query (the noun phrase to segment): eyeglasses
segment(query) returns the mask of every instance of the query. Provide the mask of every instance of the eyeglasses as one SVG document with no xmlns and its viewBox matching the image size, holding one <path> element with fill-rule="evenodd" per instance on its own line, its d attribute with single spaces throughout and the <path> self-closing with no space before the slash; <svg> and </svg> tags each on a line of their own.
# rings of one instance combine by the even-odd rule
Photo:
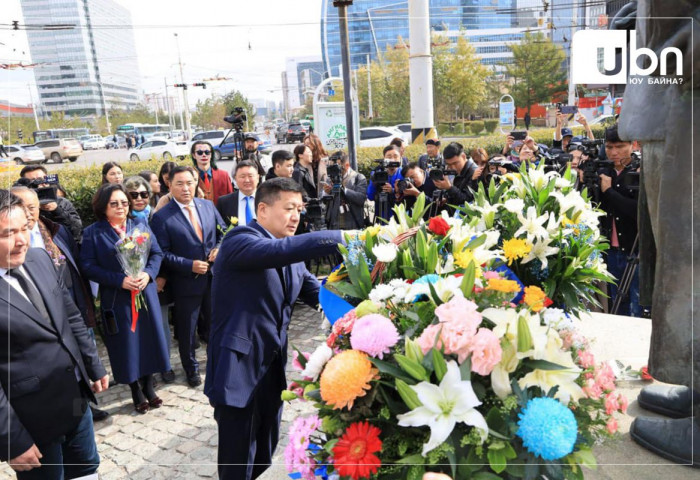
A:
<svg viewBox="0 0 700 480">
<path fill-rule="evenodd" d="M 129 202 L 127 201 L 120 201 L 122 202 L 116 201 L 110 201 L 108 205 L 112 208 L 117 208 L 120 206 L 124 208 L 128 208 L 129 206 Z M 137 192 L 133 192 L 131 193 L 135 193 Z"/>
<path fill-rule="evenodd" d="M 128 192 L 130 197 L 135 200 L 139 198 L 139 197 L 143 199 L 148 199 L 150 194 L 146 191 L 141 191 L 139 192 L 135 191 L 131 191 L 133 192 Z"/>
<path fill-rule="evenodd" d="M 196 154 L 201 156 L 206 155 L 208 156 L 211 155 L 211 151 L 209 150 L 196 150 L 195 152 Z"/>
</svg>

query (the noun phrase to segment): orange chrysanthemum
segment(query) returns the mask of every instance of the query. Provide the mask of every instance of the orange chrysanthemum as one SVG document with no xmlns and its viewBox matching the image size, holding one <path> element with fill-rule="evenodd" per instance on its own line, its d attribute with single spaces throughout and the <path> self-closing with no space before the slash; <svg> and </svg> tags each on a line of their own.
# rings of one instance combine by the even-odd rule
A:
<svg viewBox="0 0 700 480">
<path fill-rule="evenodd" d="M 542 289 L 536 286 L 529 286 L 524 288 L 524 293 L 523 302 L 528 305 L 533 312 L 538 312 L 544 308 L 552 304 L 552 300 L 548 298 Z"/>
<path fill-rule="evenodd" d="M 520 291 L 520 285 L 515 281 L 507 279 L 499 278 L 493 278 L 489 279 L 485 290 L 491 290 L 506 293 L 516 293 Z"/>
<path fill-rule="evenodd" d="M 346 350 L 335 356 L 326 364 L 320 379 L 320 390 L 322 399 L 328 404 L 332 405 L 334 409 L 351 408 L 356 398 L 363 396 L 370 387 L 369 382 L 377 375 L 377 370 L 373 368 L 366 354 L 356 350 Z"/>
<path fill-rule="evenodd" d="M 366 422 L 352 423 L 333 448 L 334 466 L 339 475 L 356 480 L 369 478 L 372 474 L 376 473 L 381 465 L 381 460 L 374 454 L 381 451 L 382 442 L 379 438 L 380 429 Z"/>
</svg>

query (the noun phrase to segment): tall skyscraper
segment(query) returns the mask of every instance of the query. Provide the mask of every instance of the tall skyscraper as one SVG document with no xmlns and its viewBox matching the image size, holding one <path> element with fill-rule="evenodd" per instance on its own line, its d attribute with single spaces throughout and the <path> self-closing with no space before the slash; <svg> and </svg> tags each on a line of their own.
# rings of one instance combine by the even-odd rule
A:
<svg viewBox="0 0 700 480">
<path fill-rule="evenodd" d="M 139 103 L 141 94 L 140 77 L 131 18 L 128 10 L 112 0 L 21 0 L 25 24 L 38 26 L 55 25 L 66 25 L 65 29 L 56 30 L 37 28 L 28 28 L 27 33 L 32 61 L 39 64 L 34 70 L 40 102 L 44 112 L 64 112 L 69 115 L 103 115 L 105 109 L 134 107 Z"/>
</svg>

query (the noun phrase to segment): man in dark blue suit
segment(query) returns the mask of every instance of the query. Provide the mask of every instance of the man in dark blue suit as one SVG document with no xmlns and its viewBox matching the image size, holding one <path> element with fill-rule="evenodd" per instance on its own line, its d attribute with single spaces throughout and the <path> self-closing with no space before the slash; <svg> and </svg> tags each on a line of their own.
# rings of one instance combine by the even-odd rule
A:
<svg viewBox="0 0 700 480">
<path fill-rule="evenodd" d="M 174 300 L 173 313 L 178 340 L 180 358 L 190 386 L 195 387 L 202 383 L 195 354 L 196 333 L 197 323 L 201 313 L 205 328 L 200 334 L 204 340 L 208 340 L 211 317 L 211 276 L 209 264 L 215 261 L 224 223 L 212 202 L 194 197 L 197 180 L 191 170 L 186 167 L 175 167 L 169 174 L 171 184 L 170 191 L 174 199 L 155 214 L 151 222 L 151 227 L 164 254 L 163 264 L 168 272 L 168 281 L 172 289 Z"/>
<path fill-rule="evenodd" d="M 286 387 L 285 366 L 287 359 L 287 330 L 297 297 L 312 306 L 317 306 L 320 283 L 304 266 L 304 260 L 334 254 L 343 237 L 340 231 L 324 231 L 294 236 L 303 209 L 302 188 L 290 178 L 276 178 L 259 185 L 255 199 L 257 220 L 233 230 L 224 238 L 214 270 L 212 331 L 204 392 L 215 409 L 214 414 L 219 430 L 218 462 L 220 479 L 240 480 L 257 478 L 269 467 L 278 439 L 282 409 L 281 392 Z"/>
<path fill-rule="evenodd" d="M 0 191 L 0 460 L 7 461 L 17 473 L 20 480 L 33 479 L 75 478 L 95 473 L 99 464 L 99 457 L 95 442 L 91 412 L 87 407 L 88 401 L 96 402 L 93 393 L 108 388 L 108 377 L 99 359 L 95 345 L 88 335 L 84 321 L 59 276 L 48 253 L 42 249 L 29 247 L 29 228 L 26 214 L 20 200 L 6 190 Z"/>
</svg>

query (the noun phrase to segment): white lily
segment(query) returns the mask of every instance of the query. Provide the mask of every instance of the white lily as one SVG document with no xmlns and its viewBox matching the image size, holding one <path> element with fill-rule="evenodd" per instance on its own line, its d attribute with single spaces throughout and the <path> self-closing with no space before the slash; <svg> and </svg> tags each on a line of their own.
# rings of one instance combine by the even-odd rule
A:
<svg viewBox="0 0 700 480">
<path fill-rule="evenodd" d="M 446 302 L 455 295 L 462 295 L 460 287 L 463 278 L 454 276 L 449 276 L 445 278 L 441 278 L 432 284 L 435 291 L 442 302 Z M 416 283 L 414 282 L 408 290 L 405 299 L 405 303 L 410 303 L 418 296 L 424 295 L 431 296 L 430 286 L 426 283 Z"/>
<path fill-rule="evenodd" d="M 543 269 L 547 267 L 548 263 L 547 257 L 558 253 L 560 249 L 557 247 L 551 247 L 550 244 L 553 238 L 545 238 L 533 243 L 531 250 L 523 259 L 520 263 L 525 264 L 537 258 L 541 263 Z"/>
<path fill-rule="evenodd" d="M 372 248 L 372 252 L 378 260 L 384 263 L 389 263 L 396 259 L 398 251 L 398 247 L 393 243 L 389 243 L 385 244 L 380 244 L 376 245 Z"/>
<path fill-rule="evenodd" d="M 552 192 L 550 195 L 558 200 L 560 208 L 560 212 L 564 213 L 569 211 L 572 207 L 574 210 L 572 216 L 574 216 L 579 212 L 590 210 L 590 208 L 577 190 L 573 190 L 565 195 L 557 191 Z"/>
<path fill-rule="evenodd" d="M 506 210 L 512 213 L 522 213 L 524 206 L 524 201 L 518 197 L 514 199 L 510 199 L 505 201 L 503 205 Z"/>
<path fill-rule="evenodd" d="M 556 172 L 549 172 L 545 173 L 543 169 L 529 169 L 528 175 L 530 182 L 534 188 L 538 191 L 542 190 L 546 187 L 553 176 L 556 175 Z"/>
<path fill-rule="evenodd" d="M 538 237 L 541 238 L 547 237 L 548 233 L 546 229 L 543 226 L 550 216 L 546 213 L 538 217 L 535 207 L 532 206 L 527 209 L 526 217 L 523 217 L 522 213 L 517 213 L 517 216 L 522 226 L 514 233 L 514 238 L 516 238 L 525 232 L 529 241 L 532 242 L 534 238 Z"/>
<path fill-rule="evenodd" d="M 461 422 L 479 429 L 483 442 L 488 434 L 488 426 L 483 416 L 475 408 L 481 404 L 474 392 L 470 381 L 462 381 L 458 365 L 453 359 L 447 363 L 447 371 L 439 386 L 424 381 L 412 387 L 423 405 L 405 414 L 396 415 L 400 426 L 411 427 L 429 426 L 431 431 L 429 441 L 423 446 L 422 455 L 426 456 L 429 452 L 443 443 L 453 431 L 457 423 Z"/>
</svg>

